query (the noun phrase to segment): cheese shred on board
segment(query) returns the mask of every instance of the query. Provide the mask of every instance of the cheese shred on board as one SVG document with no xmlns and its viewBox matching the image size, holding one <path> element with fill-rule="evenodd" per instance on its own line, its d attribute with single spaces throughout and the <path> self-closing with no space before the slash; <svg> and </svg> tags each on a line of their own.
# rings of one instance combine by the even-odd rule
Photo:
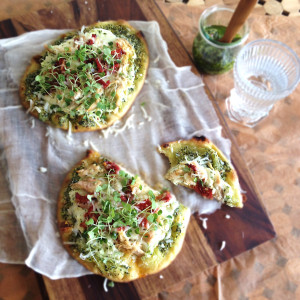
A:
<svg viewBox="0 0 300 300">
<path fill-rule="evenodd" d="M 190 215 L 190 211 L 176 200 L 175 196 L 166 190 L 158 191 L 151 188 L 139 177 L 133 175 L 120 166 L 96 152 L 89 150 L 87 157 L 77 164 L 67 177 L 61 190 L 58 207 L 58 224 L 64 245 L 71 255 L 91 271 L 114 281 L 128 281 L 158 272 L 169 265 L 175 258 L 181 249 Z"/>
<path fill-rule="evenodd" d="M 68 130 L 70 122 L 72 131 L 86 131 L 102 129 L 111 125 L 128 111 L 144 83 L 149 61 L 149 56 L 146 43 L 141 33 L 136 30 L 124 21 L 100 22 L 88 27 L 84 27 L 79 31 L 70 32 L 62 36 L 51 44 L 47 46 L 45 51 L 40 55 L 34 57 L 21 80 L 20 91 L 21 102 L 32 115 L 49 124 Z"/>
</svg>

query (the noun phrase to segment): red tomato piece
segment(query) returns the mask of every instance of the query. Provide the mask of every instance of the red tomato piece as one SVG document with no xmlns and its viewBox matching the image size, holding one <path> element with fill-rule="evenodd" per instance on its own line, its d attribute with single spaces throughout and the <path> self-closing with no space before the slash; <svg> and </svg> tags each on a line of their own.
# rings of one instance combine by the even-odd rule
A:
<svg viewBox="0 0 300 300">
<path fill-rule="evenodd" d="M 209 188 L 204 186 L 203 181 L 199 180 L 194 188 L 194 190 L 205 198 L 212 199 L 213 197 L 212 193 L 212 189 Z"/>
<path fill-rule="evenodd" d="M 148 228 L 149 227 L 149 223 L 147 219 L 148 218 L 143 218 L 142 223 L 141 221 L 140 226 L 145 227 L 143 228 Z"/>
<path fill-rule="evenodd" d="M 140 209 L 140 210 L 144 210 L 152 206 L 152 204 L 150 200 L 148 199 L 144 200 L 146 201 L 136 204 L 136 207 Z"/>
<path fill-rule="evenodd" d="M 156 197 L 156 200 L 168 202 L 171 200 L 172 196 L 170 192 L 168 191 L 166 191 Z"/>
<path fill-rule="evenodd" d="M 195 165 L 191 164 L 187 164 L 188 167 L 193 170 L 194 173 L 198 172 L 197 171 L 197 169 Z"/>
<path fill-rule="evenodd" d="M 88 198 L 86 197 L 88 196 L 83 196 L 78 193 L 76 193 L 75 198 L 78 203 L 85 204 L 89 202 Z"/>
<path fill-rule="evenodd" d="M 117 174 L 119 172 L 120 168 L 117 164 L 113 162 L 107 161 L 108 162 L 104 162 L 103 164 L 106 170 L 111 174 Z"/>
</svg>

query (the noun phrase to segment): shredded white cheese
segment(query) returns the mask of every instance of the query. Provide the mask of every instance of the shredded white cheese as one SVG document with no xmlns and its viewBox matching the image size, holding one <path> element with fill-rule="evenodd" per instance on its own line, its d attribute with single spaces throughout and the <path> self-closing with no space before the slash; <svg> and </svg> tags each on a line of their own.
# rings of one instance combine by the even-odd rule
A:
<svg viewBox="0 0 300 300">
<path fill-rule="evenodd" d="M 105 278 L 103 283 L 103 287 L 105 292 L 108 292 L 107 286 L 107 282 L 108 280 L 109 279 Z"/>
<path fill-rule="evenodd" d="M 204 229 L 207 229 L 207 222 L 208 218 L 202 218 L 200 217 L 201 222 L 202 220 L 202 225 Z"/>
<path fill-rule="evenodd" d="M 46 137 L 50 136 L 50 129 L 51 131 L 50 126 L 48 126 L 46 130 L 46 134 L 45 135 Z"/>
<path fill-rule="evenodd" d="M 244 240 L 244 232 L 242 232 L 242 237 Z"/>
<path fill-rule="evenodd" d="M 33 118 L 31 118 L 31 128 L 35 128 L 35 119 Z"/>
<path fill-rule="evenodd" d="M 89 141 L 87 140 L 86 139 L 83 143 L 84 147 L 87 147 L 85 148 L 89 147 Z"/>
<path fill-rule="evenodd" d="M 27 111 L 26 110 L 26 114 L 27 114 L 32 111 L 34 103 L 32 99 L 29 99 L 29 105 L 30 105 Z"/>
<path fill-rule="evenodd" d="M 220 246 L 220 251 L 223 251 L 226 245 L 226 241 L 222 241 L 221 248 Z"/>
<path fill-rule="evenodd" d="M 165 277 L 162 275 L 160 275 L 159 278 L 162 279 Z"/>
<path fill-rule="evenodd" d="M 134 128 L 133 117 L 134 119 L 135 114 L 131 114 L 133 115 L 130 115 L 123 126 L 122 127 L 118 127 L 121 122 L 119 121 L 115 122 L 113 126 L 109 127 L 101 132 L 106 140 L 109 135 L 114 134 L 114 136 L 116 136 L 121 133 L 126 129 L 128 128 L 129 129 Z"/>
<path fill-rule="evenodd" d="M 226 219 L 230 219 L 230 215 L 226 214 L 225 217 Z"/>
<path fill-rule="evenodd" d="M 72 132 L 72 123 L 69 121 L 68 133 L 66 134 L 66 138 L 69 142 L 69 144 L 73 141 Z"/>
<path fill-rule="evenodd" d="M 46 173 L 47 172 L 47 168 L 43 167 L 40 167 L 39 170 L 41 173 Z"/>
<path fill-rule="evenodd" d="M 149 122 L 153 121 L 152 120 L 152 117 L 149 115 L 148 114 L 145 108 L 143 107 L 145 106 L 140 106 L 141 109 L 143 113 L 144 118 Z"/>
<path fill-rule="evenodd" d="M 89 141 L 89 143 L 91 147 L 94 151 L 99 152 L 99 151 L 92 141 Z"/>
</svg>

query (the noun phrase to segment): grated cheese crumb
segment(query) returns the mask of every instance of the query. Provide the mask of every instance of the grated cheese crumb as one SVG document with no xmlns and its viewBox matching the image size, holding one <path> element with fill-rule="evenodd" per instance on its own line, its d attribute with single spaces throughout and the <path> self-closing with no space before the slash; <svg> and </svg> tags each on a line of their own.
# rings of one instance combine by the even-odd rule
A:
<svg viewBox="0 0 300 300">
<path fill-rule="evenodd" d="M 207 229 L 207 222 L 208 218 L 202 218 L 200 217 L 201 222 L 202 220 L 202 225 L 204 229 Z"/>
<path fill-rule="evenodd" d="M 230 219 L 230 215 L 226 214 L 225 217 L 226 219 Z"/>
<path fill-rule="evenodd" d="M 31 127 L 32 129 L 35 128 L 35 119 L 33 118 L 31 118 Z"/>
<path fill-rule="evenodd" d="M 68 133 L 66 135 L 66 139 L 70 142 L 74 141 L 73 140 L 72 133 L 72 123 L 69 121 Z"/>
<path fill-rule="evenodd" d="M 105 278 L 103 283 L 103 287 L 105 292 L 108 292 L 107 286 L 107 282 L 108 280 L 109 279 Z"/>
<path fill-rule="evenodd" d="M 220 251 L 223 251 L 226 245 L 226 241 L 222 241 L 221 248 L 220 246 Z"/>
<path fill-rule="evenodd" d="M 149 116 L 145 108 L 143 107 L 145 106 L 140 106 L 141 109 L 143 113 L 144 118 L 149 122 L 151 122 L 152 118 L 150 115 Z"/>
<path fill-rule="evenodd" d="M 94 151 L 99 152 L 99 151 L 92 141 L 89 141 L 89 143 L 91 147 Z"/>
<path fill-rule="evenodd" d="M 165 277 L 162 275 L 160 275 L 159 278 L 162 279 Z"/>
<path fill-rule="evenodd" d="M 27 111 L 26 110 L 26 114 L 27 114 L 33 110 L 33 107 L 34 103 L 32 99 L 29 99 L 29 105 L 30 105 Z"/>
<path fill-rule="evenodd" d="M 39 170 L 41 173 L 46 173 L 47 172 L 47 168 L 43 167 L 40 167 Z"/>
<path fill-rule="evenodd" d="M 115 122 L 113 126 L 111 126 L 106 129 L 101 131 L 105 139 L 109 136 L 109 135 L 114 134 L 114 136 L 116 136 L 121 133 L 126 129 L 128 128 L 129 129 L 134 128 L 133 117 L 134 119 L 135 114 L 131 114 L 133 115 L 130 115 L 123 126 L 122 127 L 118 127 L 122 123 L 119 121 Z"/>
<path fill-rule="evenodd" d="M 51 130 L 49 125 L 46 129 L 45 137 L 46 135 L 46 137 L 50 136 L 50 130 Z"/>
</svg>

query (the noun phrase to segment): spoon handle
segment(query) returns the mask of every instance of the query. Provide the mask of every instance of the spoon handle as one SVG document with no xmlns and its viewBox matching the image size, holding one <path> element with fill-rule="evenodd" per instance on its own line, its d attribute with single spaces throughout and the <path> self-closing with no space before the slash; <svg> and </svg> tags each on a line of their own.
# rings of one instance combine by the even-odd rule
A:
<svg viewBox="0 0 300 300">
<path fill-rule="evenodd" d="M 226 30 L 224 35 L 220 40 L 220 42 L 226 43 L 230 43 L 236 34 L 243 25 L 257 2 L 257 0 L 240 0 L 239 4 L 238 4 Z"/>
</svg>

